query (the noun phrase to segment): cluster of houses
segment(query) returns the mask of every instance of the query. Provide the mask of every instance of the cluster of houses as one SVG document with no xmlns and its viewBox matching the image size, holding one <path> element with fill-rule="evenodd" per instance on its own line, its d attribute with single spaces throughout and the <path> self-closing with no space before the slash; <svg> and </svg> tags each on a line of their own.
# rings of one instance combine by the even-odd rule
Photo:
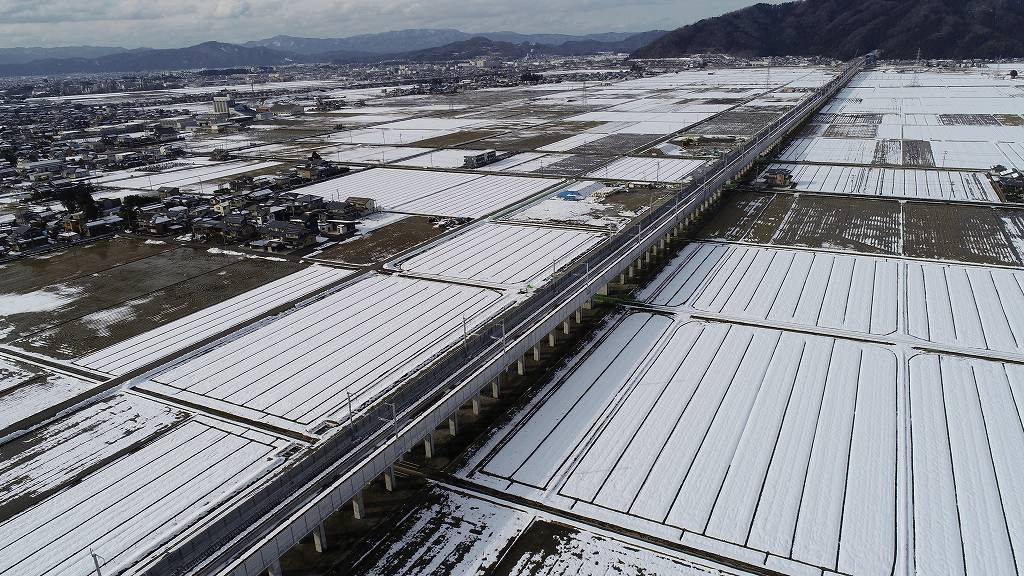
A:
<svg viewBox="0 0 1024 576">
<path fill-rule="evenodd" d="M 73 244 L 84 240 L 108 236 L 122 229 L 124 221 L 121 215 L 122 202 L 117 199 L 101 199 L 94 202 L 98 214 L 89 219 L 84 212 L 70 212 L 51 209 L 37 210 L 20 210 L 13 214 L 0 215 L 0 258 L 7 257 L 34 250 L 42 250 L 55 244 L 60 245 Z"/>
<path fill-rule="evenodd" d="M 377 210 L 372 199 L 351 197 L 343 201 L 333 201 L 299 192 L 278 192 L 268 189 L 219 194 L 209 197 L 175 193 L 174 189 L 161 189 L 164 199 L 137 208 L 132 216 L 132 229 L 139 234 L 155 236 L 188 236 L 189 240 L 196 242 L 237 245 L 268 252 L 287 252 L 301 249 L 328 240 L 338 240 L 354 234 L 360 218 Z"/>
<path fill-rule="evenodd" d="M 377 210 L 374 201 L 368 198 L 351 197 L 343 201 L 334 201 L 298 192 L 248 191 L 207 197 L 175 193 L 175 189 L 163 189 L 164 198 L 152 198 L 152 202 L 127 204 L 118 199 L 96 200 L 97 215 L 90 219 L 82 212 L 60 212 L 53 210 L 23 210 L 11 215 L 0 216 L 0 258 L 43 249 L 56 245 L 66 245 L 103 237 L 121 231 L 152 237 L 174 237 L 192 242 L 240 246 L 267 252 L 291 252 L 323 242 L 341 240 L 354 234 L 360 219 Z"/>
</svg>

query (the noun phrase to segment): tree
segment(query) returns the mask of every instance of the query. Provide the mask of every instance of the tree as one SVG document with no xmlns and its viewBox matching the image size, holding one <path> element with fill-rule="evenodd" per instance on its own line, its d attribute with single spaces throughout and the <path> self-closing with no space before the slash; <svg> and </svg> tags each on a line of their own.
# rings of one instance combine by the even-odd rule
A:
<svg viewBox="0 0 1024 576">
<path fill-rule="evenodd" d="M 98 214 L 98 209 L 92 195 L 94 188 L 89 184 L 79 183 L 59 190 L 56 195 L 57 198 L 68 212 L 83 212 L 87 220 L 95 219 Z"/>
</svg>

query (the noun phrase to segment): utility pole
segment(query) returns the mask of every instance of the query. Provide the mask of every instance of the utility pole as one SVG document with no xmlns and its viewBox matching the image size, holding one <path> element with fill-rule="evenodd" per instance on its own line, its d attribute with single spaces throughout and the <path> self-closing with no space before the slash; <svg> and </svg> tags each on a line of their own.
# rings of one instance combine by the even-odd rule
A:
<svg viewBox="0 0 1024 576">
<path fill-rule="evenodd" d="M 914 74 L 911 86 L 913 87 L 917 87 L 920 85 L 918 75 L 920 71 L 921 59 L 921 50 L 919 46 L 917 53 L 917 56 L 914 69 Z"/>
<path fill-rule="evenodd" d="M 89 548 L 89 553 L 93 561 L 95 572 L 97 576 L 102 576 L 102 574 L 100 566 L 99 557 L 92 548 Z"/>
<path fill-rule="evenodd" d="M 346 390 L 345 393 L 348 397 L 348 426 L 350 431 L 355 424 L 355 415 L 352 411 L 352 390 Z"/>
</svg>

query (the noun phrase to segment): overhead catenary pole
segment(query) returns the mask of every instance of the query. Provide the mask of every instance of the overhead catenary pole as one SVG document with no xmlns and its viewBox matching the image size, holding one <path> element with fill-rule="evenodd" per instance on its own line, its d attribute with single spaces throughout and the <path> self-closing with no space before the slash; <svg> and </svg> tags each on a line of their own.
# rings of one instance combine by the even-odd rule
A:
<svg viewBox="0 0 1024 576">
<path fill-rule="evenodd" d="M 95 572 L 97 576 L 102 576 L 102 574 L 100 566 L 99 557 L 94 551 L 90 546 L 89 553 L 93 561 L 94 567 Z"/>
<path fill-rule="evenodd" d="M 346 391 L 347 397 L 348 410 L 349 420 L 349 424 L 350 430 L 354 425 L 354 415 L 352 402 L 351 391 Z"/>
</svg>

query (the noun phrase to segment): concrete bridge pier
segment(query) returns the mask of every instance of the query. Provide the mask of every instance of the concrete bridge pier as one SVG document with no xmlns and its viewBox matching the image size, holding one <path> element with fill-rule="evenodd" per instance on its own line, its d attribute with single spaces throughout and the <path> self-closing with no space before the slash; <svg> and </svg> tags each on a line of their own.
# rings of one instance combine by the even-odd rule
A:
<svg viewBox="0 0 1024 576">
<path fill-rule="evenodd" d="M 325 524 L 321 523 L 317 527 L 313 532 L 313 537 L 314 549 L 319 553 L 324 553 L 327 549 L 327 541 Z"/>
<path fill-rule="evenodd" d="M 429 459 L 433 458 L 436 451 L 436 446 L 435 437 L 433 431 L 430 431 L 424 438 L 424 444 L 425 458 Z"/>
<path fill-rule="evenodd" d="M 355 519 L 360 520 L 365 519 L 365 507 L 362 489 L 352 498 L 353 515 Z"/>
<path fill-rule="evenodd" d="M 449 434 L 453 437 L 457 435 L 459 426 L 458 416 L 458 412 L 454 412 L 449 416 L 448 421 L 448 426 Z"/>
</svg>

